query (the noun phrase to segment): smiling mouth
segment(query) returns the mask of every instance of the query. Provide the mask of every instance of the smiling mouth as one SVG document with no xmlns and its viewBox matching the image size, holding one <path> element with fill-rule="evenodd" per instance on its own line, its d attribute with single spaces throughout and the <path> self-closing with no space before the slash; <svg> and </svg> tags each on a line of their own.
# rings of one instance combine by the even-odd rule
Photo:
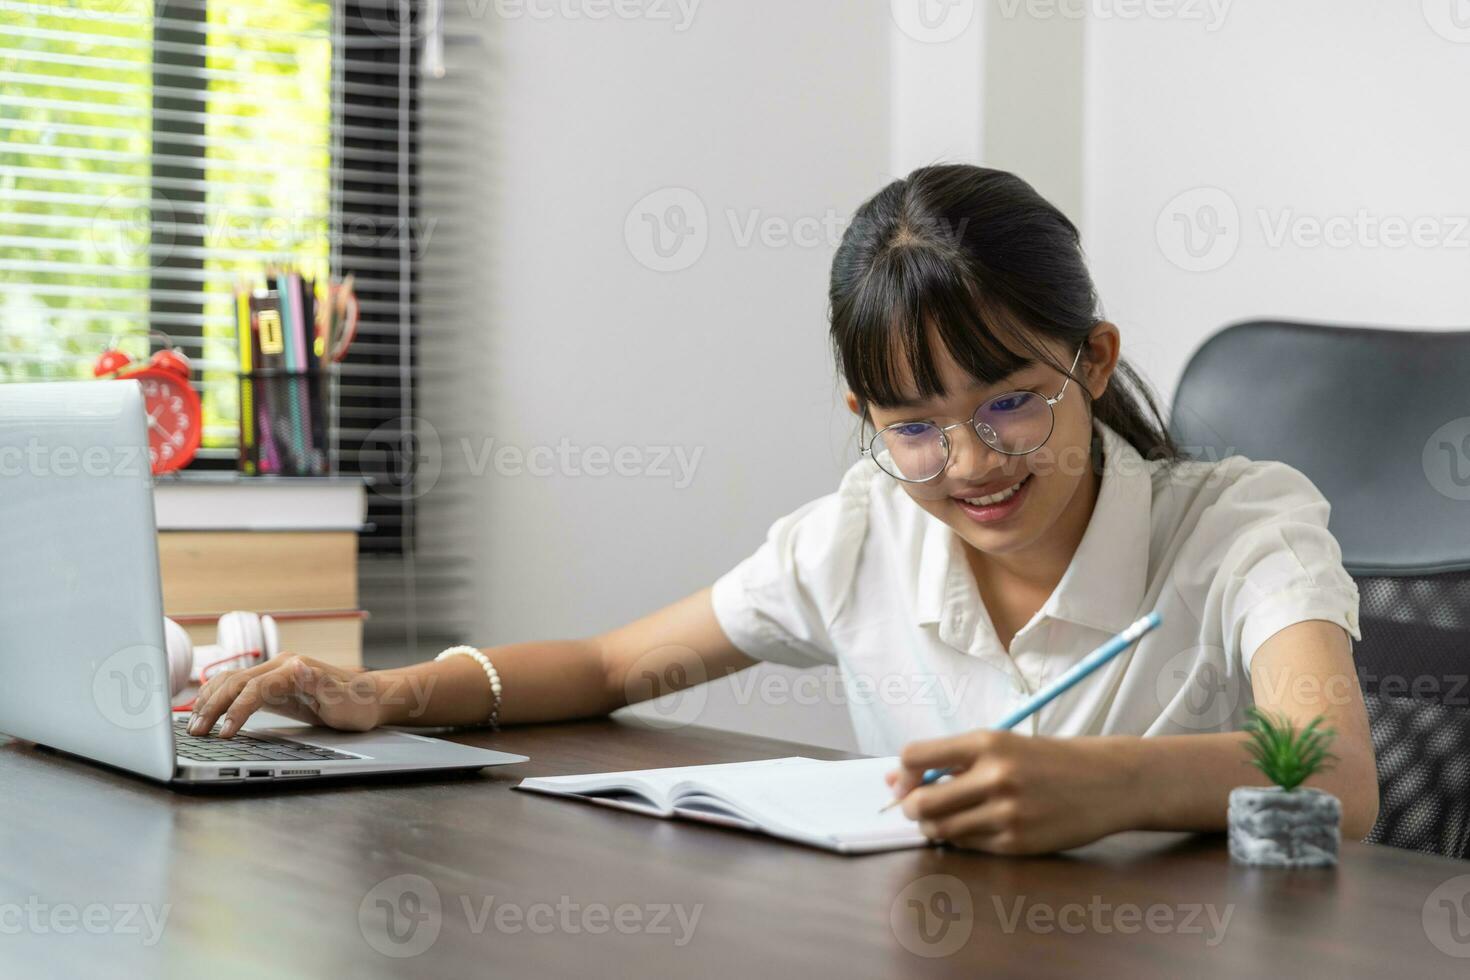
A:
<svg viewBox="0 0 1470 980">
<path fill-rule="evenodd" d="M 990 506 L 1005 502 L 1015 495 L 1030 478 L 1030 474 L 1020 481 L 996 493 L 978 497 L 959 498 L 965 503 L 974 506 Z"/>
</svg>

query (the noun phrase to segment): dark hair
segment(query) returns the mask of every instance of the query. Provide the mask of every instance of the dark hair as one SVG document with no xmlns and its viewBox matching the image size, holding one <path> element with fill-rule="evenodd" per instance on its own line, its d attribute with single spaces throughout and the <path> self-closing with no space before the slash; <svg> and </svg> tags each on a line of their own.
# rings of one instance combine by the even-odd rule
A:
<svg viewBox="0 0 1470 980">
<path fill-rule="evenodd" d="M 858 209 L 834 256 L 830 282 L 831 337 L 838 366 L 860 405 L 894 406 L 905 401 L 904 380 L 911 380 L 922 400 L 945 395 L 931 348 L 931 331 L 967 373 L 983 384 L 994 384 L 1035 359 L 1067 373 L 1072 358 L 1061 364 L 1036 339 L 1058 339 L 1074 351 L 1102 319 L 1075 225 L 1024 181 L 1009 172 L 966 165 L 924 167 L 887 185 Z M 1095 417 L 1112 428 L 1147 459 L 1180 459 L 1147 383 L 1121 358 L 1107 389 L 1092 405 Z"/>
</svg>

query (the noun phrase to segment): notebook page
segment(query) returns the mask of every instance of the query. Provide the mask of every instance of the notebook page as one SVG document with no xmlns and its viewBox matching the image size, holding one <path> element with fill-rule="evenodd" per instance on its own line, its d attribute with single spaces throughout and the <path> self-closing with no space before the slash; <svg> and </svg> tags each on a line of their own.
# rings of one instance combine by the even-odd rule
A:
<svg viewBox="0 0 1470 980">
<path fill-rule="evenodd" d="M 695 779 L 711 778 L 718 772 L 745 768 L 779 766 L 794 763 L 808 763 L 815 761 L 804 757 L 787 758 L 749 762 L 550 777 L 532 777 L 522 780 L 515 788 L 561 795 L 596 796 L 602 794 L 629 792 L 636 793 L 663 810 L 669 810 L 671 789 Z"/>
<path fill-rule="evenodd" d="M 770 832 L 814 842 L 827 841 L 834 845 L 852 845 L 857 849 L 928 843 L 915 824 L 897 807 L 882 813 L 878 811 L 893 799 L 883 776 L 897 767 L 896 757 L 815 762 L 777 767 L 746 766 L 708 775 L 699 781 L 700 789 L 729 801 L 733 808 L 753 819 Z"/>
</svg>

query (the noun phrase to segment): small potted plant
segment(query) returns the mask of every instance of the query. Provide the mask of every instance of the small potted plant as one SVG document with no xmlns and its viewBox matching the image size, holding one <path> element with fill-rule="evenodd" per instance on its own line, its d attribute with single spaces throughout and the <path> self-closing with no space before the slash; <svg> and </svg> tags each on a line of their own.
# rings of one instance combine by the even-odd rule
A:
<svg viewBox="0 0 1470 980">
<path fill-rule="evenodd" d="M 1336 731 L 1320 728 L 1322 717 L 1314 718 L 1300 731 L 1286 720 L 1252 707 L 1247 711 L 1250 760 L 1275 786 L 1238 786 L 1229 794 L 1228 817 L 1229 850 L 1232 859 L 1246 865 L 1291 868 L 1335 865 L 1340 841 L 1341 804 L 1337 797 L 1322 790 L 1301 785 L 1311 776 L 1327 770 L 1335 757 L 1327 751 Z"/>
</svg>

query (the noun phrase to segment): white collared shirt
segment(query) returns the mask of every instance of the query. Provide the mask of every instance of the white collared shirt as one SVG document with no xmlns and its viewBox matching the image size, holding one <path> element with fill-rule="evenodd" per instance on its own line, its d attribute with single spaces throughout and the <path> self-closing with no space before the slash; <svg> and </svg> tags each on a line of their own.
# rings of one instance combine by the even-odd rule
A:
<svg viewBox="0 0 1470 980">
<path fill-rule="evenodd" d="M 1006 650 L 998 640 L 957 534 L 912 501 L 901 486 L 864 459 L 847 471 L 838 490 L 776 521 L 760 549 L 714 583 L 713 606 L 721 626 L 735 646 L 751 657 L 797 666 L 836 663 L 860 748 L 871 755 L 894 754 L 910 741 L 989 727 L 1089 652 L 1151 609 L 1161 614 L 1162 626 L 1016 728 L 1017 732 L 1063 736 L 1110 734 L 1158 735 L 1237 730 L 1253 700 L 1249 671 L 1254 652 L 1269 636 L 1298 621 L 1329 620 L 1359 639 L 1357 590 L 1328 527 L 1329 504 L 1305 476 L 1281 462 L 1254 462 L 1238 455 L 1218 462 L 1189 461 L 1172 465 L 1146 460 L 1111 428 L 1099 422 L 1105 467 L 1089 526 L 1060 584 Z"/>
</svg>

